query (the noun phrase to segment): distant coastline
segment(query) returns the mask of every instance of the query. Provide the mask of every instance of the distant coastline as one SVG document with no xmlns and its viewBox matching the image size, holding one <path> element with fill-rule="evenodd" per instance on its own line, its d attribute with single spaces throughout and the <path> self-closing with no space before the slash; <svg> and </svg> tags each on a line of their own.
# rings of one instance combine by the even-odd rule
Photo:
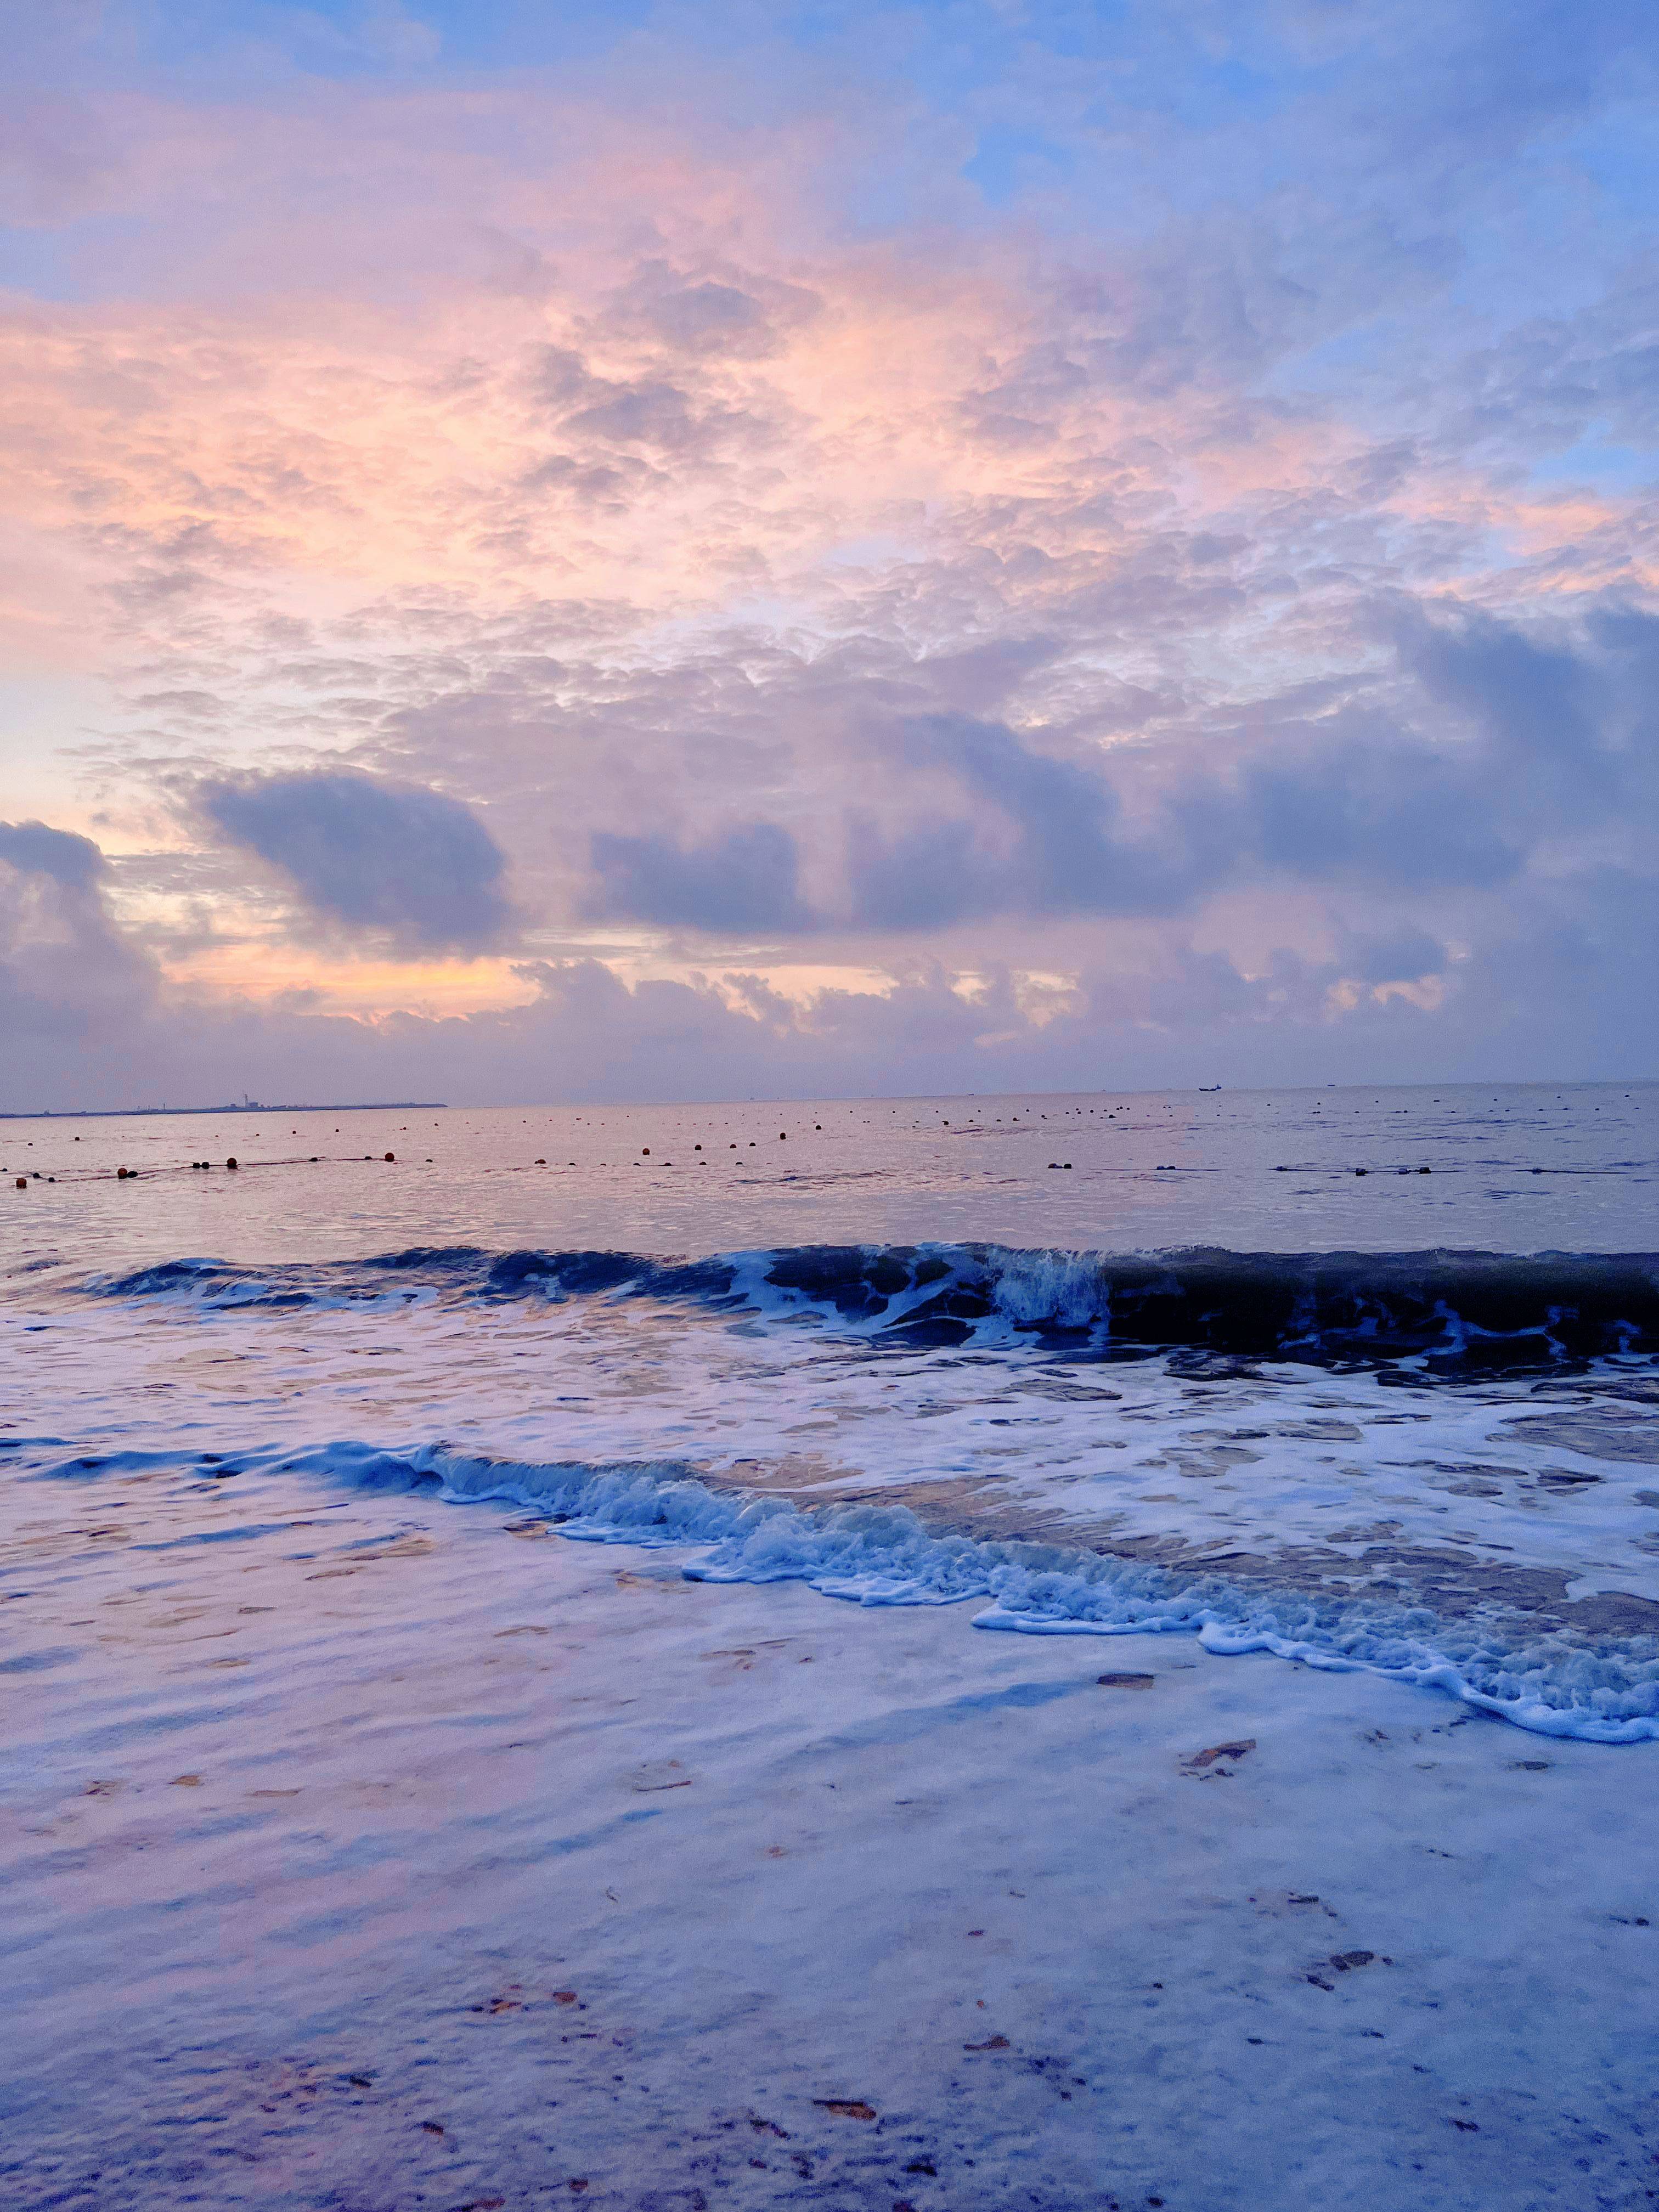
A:
<svg viewBox="0 0 1659 2212">
<path fill-rule="evenodd" d="M 349 1103 L 267 1103 L 249 1101 L 242 1103 L 192 1106 L 153 1106 L 114 1109 L 78 1109 L 44 1110 L 37 1114 L 0 1110 L 0 1120 L 118 1118 L 203 1115 L 294 1114 L 374 1111 L 443 1109 L 446 1102 L 392 1101 Z"/>
</svg>

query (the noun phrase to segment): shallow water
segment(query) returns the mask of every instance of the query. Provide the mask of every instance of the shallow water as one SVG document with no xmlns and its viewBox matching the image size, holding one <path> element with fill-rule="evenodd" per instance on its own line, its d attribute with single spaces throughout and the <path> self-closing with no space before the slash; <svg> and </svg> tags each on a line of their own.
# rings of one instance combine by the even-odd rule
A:
<svg viewBox="0 0 1659 2212">
<path fill-rule="evenodd" d="M 1182 1627 L 1220 1650 L 1272 1649 L 1322 1665 L 1367 1665 L 1448 1691 L 1544 1731 L 1623 1741 L 1659 1728 L 1659 1088 L 1545 1088 L 803 1103 L 654 1109 L 204 1117 L 0 1124 L 0 1153 L 29 1178 L 4 1194 L 0 1349 L 10 1386 L 1 1439 L 14 1492 L 40 1479 L 144 1489 L 117 1505 L 137 1541 L 151 1498 L 190 1497 L 208 1539 L 226 1503 L 301 1477 L 325 1498 L 373 1486 L 508 1498 L 575 1534 L 704 1543 L 698 1573 L 797 1580 L 868 1604 L 987 1600 L 983 1624 L 1053 1634 Z"/>
<path fill-rule="evenodd" d="M 536 2212 L 575 2200 L 608 2212 L 865 2212 L 1170 2205 L 1193 2212 L 1550 2212 L 1585 2204 L 1639 2212 L 1650 2188 L 1659 1855 L 1647 1756 L 1534 1739 L 1376 1678 L 1211 1656 L 1182 1636 L 1090 1642 L 968 1633 L 960 1612 L 829 1604 L 805 1589 L 687 1582 L 681 1551 L 558 1542 L 533 1516 L 427 1495 L 331 1490 L 300 1473 L 209 1499 L 163 1468 L 106 1483 L 14 1485 L 4 1620 L 11 1650 L 0 1796 L 0 2201 L 20 2212 L 259 2206 L 289 2212 Z"/>
</svg>

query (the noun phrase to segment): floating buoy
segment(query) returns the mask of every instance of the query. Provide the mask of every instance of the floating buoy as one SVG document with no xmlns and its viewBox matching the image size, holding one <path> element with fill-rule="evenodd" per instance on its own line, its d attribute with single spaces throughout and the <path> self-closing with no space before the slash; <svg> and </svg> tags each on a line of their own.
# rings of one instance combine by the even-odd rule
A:
<svg viewBox="0 0 1659 2212">
<path fill-rule="evenodd" d="M 235 1156 L 231 1156 L 227 1158 L 225 1164 L 227 1169 L 232 1170 L 238 1170 L 239 1162 Z"/>
<path fill-rule="evenodd" d="M 650 1148 L 647 1146 L 642 1148 L 641 1157 L 650 1157 Z"/>
<path fill-rule="evenodd" d="M 779 1141 L 787 1141 L 787 1132 L 780 1132 Z"/>
<path fill-rule="evenodd" d="M 386 1163 L 394 1163 L 395 1156 L 392 1152 L 388 1151 L 384 1154 L 384 1158 Z"/>
<path fill-rule="evenodd" d="M 540 1165 L 544 1165 L 547 1164 L 544 1158 L 538 1158 L 535 1164 Z"/>
<path fill-rule="evenodd" d="M 129 1179 L 129 1170 L 125 1166 L 117 1170 L 117 1180 Z"/>
<path fill-rule="evenodd" d="M 1431 1168 L 1425 1165 L 1419 1168 L 1418 1172 L 1421 1175 L 1428 1175 L 1431 1173 Z"/>
<path fill-rule="evenodd" d="M 700 1142 L 694 1144 L 694 1151 L 697 1152 L 701 1152 L 702 1148 Z"/>
<path fill-rule="evenodd" d="M 15 1178 L 15 1187 L 19 1189 L 26 1189 L 27 1185 L 27 1177 L 21 1176 Z"/>
<path fill-rule="evenodd" d="M 1369 1171 L 1362 1168 L 1356 1168 L 1353 1172 L 1357 1177 L 1364 1177 Z"/>
</svg>

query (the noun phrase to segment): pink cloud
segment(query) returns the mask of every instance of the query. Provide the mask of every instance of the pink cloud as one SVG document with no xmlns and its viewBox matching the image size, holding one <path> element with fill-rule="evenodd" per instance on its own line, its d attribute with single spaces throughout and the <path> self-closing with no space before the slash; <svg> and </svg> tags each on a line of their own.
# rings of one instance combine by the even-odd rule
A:
<svg viewBox="0 0 1659 2212">
<path fill-rule="evenodd" d="M 316 976 L 375 1024 L 296 1030 L 320 1052 L 447 1050 L 457 1030 L 394 1019 L 423 989 L 415 969 L 316 952 L 199 827 L 201 781 L 323 767 L 423 784 L 477 811 L 508 854 L 539 965 L 535 1011 L 503 1007 L 500 963 L 430 969 L 426 1001 L 475 1012 L 506 1083 L 542 1034 L 694 1038 L 706 1069 L 771 1066 L 810 1085 L 853 1036 L 897 1078 L 914 1067 L 906 1032 L 960 1070 L 994 1033 L 1061 1067 L 1090 1022 L 1160 1026 L 1170 992 L 1248 1026 L 1290 1002 L 1317 1029 L 1339 985 L 1361 1022 L 1420 979 L 1348 977 L 1333 945 L 1386 940 L 1407 908 L 1445 937 L 1470 925 L 1468 884 L 1322 890 L 1319 929 L 1281 854 L 1242 884 L 1228 848 L 1251 777 L 1295 771 L 1339 828 L 1370 804 L 1368 760 L 1455 777 L 1462 738 L 1400 669 L 1377 610 L 1412 599 L 1516 611 L 1652 581 L 1651 520 L 1635 495 L 1532 488 L 1499 457 L 1401 431 L 1365 405 L 1271 386 L 1311 312 L 1273 283 L 1258 241 L 1179 257 L 1163 238 L 1048 236 L 1021 219 L 961 222 L 959 179 L 895 235 L 850 224 L 825 177 L 872 155 L 891 116 L 829 89 L 757 125 L 641 62 L 641 99 L 527 76 L 510 87 L 293 88 L 262 106 L 90 97 L 22 145 L 21 208 L 65 231 L 81 296 L 0 312 L 0 434 L 18 534 L 0 562 L 0 620 L 21 665 L 106 672 L 113 697 L 94 762 L 113 843 L 135 847 L 122 908 L 134 930 L 183 939 L 168 872 L 188 860 L 197 900 L 236 926 L 150 978 L 171 1024 L 265 1024 L 252 1003 Z M 1164 908 L 1059 889 L 1030 813 L 915 727 L 950 714 L 1008 732 L 1008 777 L 1063 769 L 1111 793 L 1105 865 L 1163 854 L 1174 885 Z M 593 857 L 625 842 L 636 863 L 767 852 L 799 893 L 745 929 L 596 898 Z M 853 818 L 886 854 L 969 854 L 1001 897 L 952 906 L 921 939 L 847 884 Z M 811 970 L 777 1022 L 696 977 Z M 1231 945 L 1193 954 L 1190 915 L 1205 900 Z M 1246 942 L 1301 963 L 1276 1000 Z M 1510 893 L 1486 890 L 1492 943 L 1513 938 Z M 999 975 L 997 1006 L 975 1012 L 957 985 Z M 79 759 L 61 770 L 65 810 L 86 805 Z M 646 1080 L 625 1042 L 607 1079 Z M 1613 840 L 1585 827 L 1571 867 Z"/>
</svg>

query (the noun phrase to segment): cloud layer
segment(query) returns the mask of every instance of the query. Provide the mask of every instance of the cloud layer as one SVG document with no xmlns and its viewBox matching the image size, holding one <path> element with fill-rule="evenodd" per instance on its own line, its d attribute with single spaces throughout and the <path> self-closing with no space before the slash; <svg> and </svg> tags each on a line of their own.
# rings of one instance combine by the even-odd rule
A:
<svg viewBox="0 0 1659 2212">
<path fill-rule="evenodd" d="M 21 702 L 0 770 L 40 823 L 0 830 L 9 1018 L 49 1044 L 5 1082 L 88 1104 L 179 1060 L 217 1095 L 268 1050 L 366 1089 L 539 1097 L 596 1067 L 611 1094 L 1077 1081 L 1122 1059 L 1139 1077 L 1642 1072 L 1650 1049 L 1659 652 L 1659 352 L 1650 11 L 1614 0 L 1577 20 L 1550 3 L 1258 1 L 1089 11 L 964 1 L 950 26 L 898 10 L 514 11 L 227 7 L 183 39 L 157 12 L 110 6 L 19 14 L 0 223 L 0 424 L 14 532 L 0 556 L 0 636 Z"/>
</svg>

